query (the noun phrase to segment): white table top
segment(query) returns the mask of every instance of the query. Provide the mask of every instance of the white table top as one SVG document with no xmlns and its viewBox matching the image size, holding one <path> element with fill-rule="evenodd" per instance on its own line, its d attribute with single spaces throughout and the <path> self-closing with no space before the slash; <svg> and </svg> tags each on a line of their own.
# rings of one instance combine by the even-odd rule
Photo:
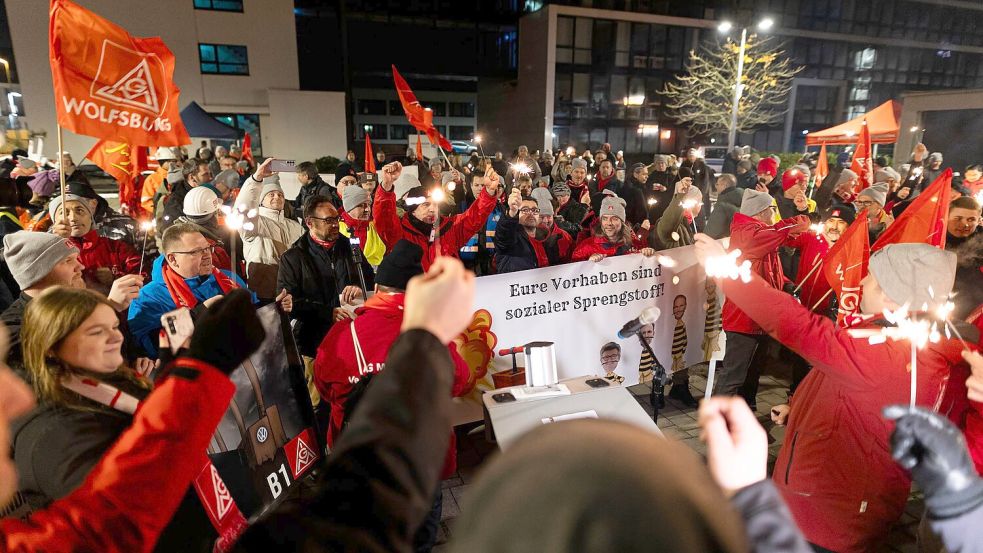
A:
<svg viewBox="0 0 983 553">
<path fill-rule="evenodd" d="M 630 392 L 623 386 L 615 384 L 602 388 L 593 388 L 586 385 L 584 381 L 598 377 L 593 375 L 560 381 L 572 391 L 570 395 L 525 400 L 498 404 L 491 395 L 510 391 L 507 387 L 486 392 L 482 399 L 492 424 L 499 447 L 504 451 L 523 434 L 542 425 L 542 419 L 593 410 L 600 419 L 606 419 L 623 421 L 660 435 L 660 430 Z"/>
</svg>

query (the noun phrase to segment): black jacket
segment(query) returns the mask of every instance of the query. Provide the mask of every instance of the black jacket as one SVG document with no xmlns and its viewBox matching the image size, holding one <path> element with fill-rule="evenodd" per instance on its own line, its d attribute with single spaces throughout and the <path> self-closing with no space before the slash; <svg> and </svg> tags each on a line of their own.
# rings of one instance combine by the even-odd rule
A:
<svg viewBox="0 0 983 553">
<path fill-rule="evenodd" d="M 341 199 L 337 192 L 336 188 L 330 185 L 318 176 L 315 180 L 308 184 L 301 187 L 296 197 L 293 201 L 293 205 L 295 209 L 295 214 L 299 217 L 303 217 L 303 209 L 307 199 L 316 195 L 321 195 L 327 197 L 336 208 L 341 208 L 342 204 Z"/>
<path fill-rule="evenodd" d="M 668 170 L 661 172 L 651 172 L 646 182 L 645 191 L 646 200 L 651 199 L 656 200 L 656 203 L 648 210 L 650 222 L 654 225 L 662 216 L 667 208 L 671 199 L 674 194 L 674 186 L 678 179 L 678 173 Z M 667 188 L 662 191 L 656 191 L 652 188 L 654 184 L 659 184 Z"/>
<path fill-rule="evenodd" d="M 163 203 L 163 214 L 157 214 L 158 228 L 158 232 L 162 234 L 166 228 L 175 223 L 178 218 L 184 215 L 183 209 L 184 199 L 187 194 L 193 188 L 184 180 L 173 185 L 170 192 L 166 196 Z"/>
<path fill-rule="evenodd" d="M 642 190 L 637 186 L 614 179 L 606 186 L 605 190 L 610 190 L 626 201 L 626 222 L 630 225 L 635 226 L 639 225 L 648 218 L 647 205 Z"/>
<path fill-rule="evenodd" d="M 517 217 L 510 217 L 506 212 L 496 225 L 495 244 L 496 249 L 495 256 L 496 269 L 499 274 L 537 268 L 538 266 L 536 253 L 524 228 L 520 225 Z M 560 260 L 558 243 L 559 235 L 549 234 L 545 229 L 539 228 L 537 232 L 537 237 L 542 243 L 550 266 L 559 264 Z"/>
<path fill-rule="evenodd" d="M 714 239 L 719 239 L 725 237 L 730 236 L 730 226 L 735 214 L 739 212 L 744 190 L 736 187 L 732 187 L 719 194 L 716 202 L 710 215 L 707 220 L 706 233 Z"/>
<path fill-rule="evenodd" d="M 293 296 L 293 309 L 290 316 L 294 323 L 293 330 L 301 355 L 315 357 L 319 345 L 333 323 L 333 310 L 340 306 L 339 295 L 345 286 L 360 285 L 349 240 L 341 234 L 329 251 L 312 242 L 309 234 L 305 234 L 281 256 L 278 269 L 277 290 L 285 289 Z M 363 259 L 362 268 L 368 289 L 372 290 L 374 283 L 372 266 Z"/>
<path fill-rule="evenodd" d="M 309 552 L 358 551 L 372 553 L 411 552 L 414 534 L 430 510 L 447 449 L 451 430 L 451 387 L 455 368 L 447 348 L 431 334 L 422 330 L 410 330 L 399 337 L 392 346 L 383 371 L 374 377 L 350 422 L 335 445 L 310 493 L 293 494 L 249 527 L 233 549 L 238 552 L 299 551 Z"/>
</svg>

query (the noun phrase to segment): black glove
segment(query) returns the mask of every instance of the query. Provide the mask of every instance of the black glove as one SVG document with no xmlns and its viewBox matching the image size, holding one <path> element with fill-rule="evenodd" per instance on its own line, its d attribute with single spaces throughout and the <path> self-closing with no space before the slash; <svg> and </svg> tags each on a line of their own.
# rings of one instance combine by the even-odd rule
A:
<svg viewBox="0 0 983 553">
<path fill-rule="evenodd" d="M 259 348 L 265 338 L 265 332 L 252 304 L 250 293 L 241 289 L 235 289 L 218 301 L 196 320 L 195 327 L 186 356 L 212 365 L 226 374 L 230 373 Z"/>
<path fill-rule="evenodd" d="M 884 417 L 896 421 L 896 427 L 891 436 L 892 457 L 904 468 L 910 470 L 913 478 L 924 492 L 926 505 L 933 518 L 941 519 L 959 516 L 983 504 L 983 480 L 978 476 L 961 431 L 945 418 L 924 408 L 910 408 L 899 404 L 884 408 Z"/>
</svg>

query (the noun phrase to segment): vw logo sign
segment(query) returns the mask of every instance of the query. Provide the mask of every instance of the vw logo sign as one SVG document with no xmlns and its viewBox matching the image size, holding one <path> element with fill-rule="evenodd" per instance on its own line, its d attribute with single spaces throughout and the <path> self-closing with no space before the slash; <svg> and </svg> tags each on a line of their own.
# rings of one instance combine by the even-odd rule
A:
<svg viewBox="0 0 983 553">
<path fill-rule="evenodd" d="M 266 427 L 260 427 L 256 433 L 256 438 L 259 443 L 264 443 L 268 439 L 268 435 L 269 431 Z"/>
</svg>

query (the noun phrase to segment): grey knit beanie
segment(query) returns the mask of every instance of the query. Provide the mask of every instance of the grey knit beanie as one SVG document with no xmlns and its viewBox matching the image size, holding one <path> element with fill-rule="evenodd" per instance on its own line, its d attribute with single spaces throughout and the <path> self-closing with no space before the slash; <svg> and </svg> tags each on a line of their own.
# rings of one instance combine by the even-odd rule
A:
<svg viewBox="0 0 983 553">
<path fill-rule="evenodd" d="M 926 307 L 931 311 L 946 302 L 953 286 L 956 270 L 957 257 L 955 253 L 922 243 L 902 243 L 888 245 L 870 256 L 869 269 L 888 298 L 900 305 L 908 305 L 911 311 L 921 311 Z"/>
<path fill-rule="evenodd" d="M 88 199 L 74 194 L 66 194 L 64 197 L 60 196 L 56 196 L 50 200 L 48 207 L 49 214 L 54 221 L 55 215 L 61 208 L 63 201 L 63 199 L 70 202 L 73 201 L 80 203 L 88 212 L 90 217 L 92 217 L 92 211 L 91 211 Z"/>
<path fill-rule="evenodd" d="M 571 161 L 572 166 L 571 169 L 581 168 L 587 170 L 587 161 L 581 158 L 576 158 Z"/>
<path fill-rule="evenodd" d="M 283 194 L 283 190 L 279 182 L 279 175 L 271 175 L 263 179 L 263 184 L 260 195 L 260 204 L 265 199 L 266 195 L 272 192 L 277 191 Z"/>
<path fill-rule="evenodd" d="M 840 174 L 835 186 L 839 186 L 859 178 L 857 174 L 853 171 L 849 169 L 843 169 Z"/>
<path fill-rule="evenodd" d="M 538 188 L 533 189 L 530 196 L 538 202 L 544 201 L 548 202 L 552 201 L 552 195 L 548 189 L 540 187 L 536 187 Z"/>
<path fill-rule="evenodd" d="M 883 167 L 874 173 L 874 183 L 882 182 L 886 182 L 890 180 L 894 180 L 896 182 L 900 182 L 901 178 L 900 174 L 897 171 L 890 167 Z"/>
<path fill-rule="evenodd" d="M 741 214 L 751 217 L 759 213 L 772 205 L 772 198 L 768 193 L 762 192 L 752 189 L 744 189 L 740 210 Z"/>
<path fill-rule="evenodd" d="M 553 185 L 552 190 L 554 196 L 563 196 L 561 195 L 570 196 L 571 194 L 571 190 L 568 185 L 564 182 L 558 182 Z"/>
<path fill-rule="evenodd" d="M 552 203 L 549 199 L 535 198 L 539 207 L 541 215 L 551 216 L 555 215 L 555 212 Z"/>
<path fill-rule="evenodd" d="M 345 211 L 350 211 L 369 200 L 368 192 L 359 186 L 348 186 L 344 189 L 342 201 Z"/>
<path fill-rule="evenodd" d="M 609 195 L 602 200 L 600 212 L 598 215 L 600 217 L 606 215 L 613 215 L 624 221 L 626 220 L 626 204 L 625 200 L 614 195 Z"/>
<path fill-rule="evenodd" d="M 18 231 L 5 236 L 3 240 L 4 251 L 3 256 L 14 278 L 22 290 L 29 288 L 50 273 L 56 265 L 70 255 L 79 253 L 78 249 L 71 240 L 52 234 L 29 231 Z"/>
<path fill-rule="evenodd" d="M 864 196 L 869 198 L 880 205 L 882 207 L 885 205 L 888 192 L 888 187 L 886 182 L 882 182 L 869 187 L 859 192 L 858 196 Z"/>
</svg>

